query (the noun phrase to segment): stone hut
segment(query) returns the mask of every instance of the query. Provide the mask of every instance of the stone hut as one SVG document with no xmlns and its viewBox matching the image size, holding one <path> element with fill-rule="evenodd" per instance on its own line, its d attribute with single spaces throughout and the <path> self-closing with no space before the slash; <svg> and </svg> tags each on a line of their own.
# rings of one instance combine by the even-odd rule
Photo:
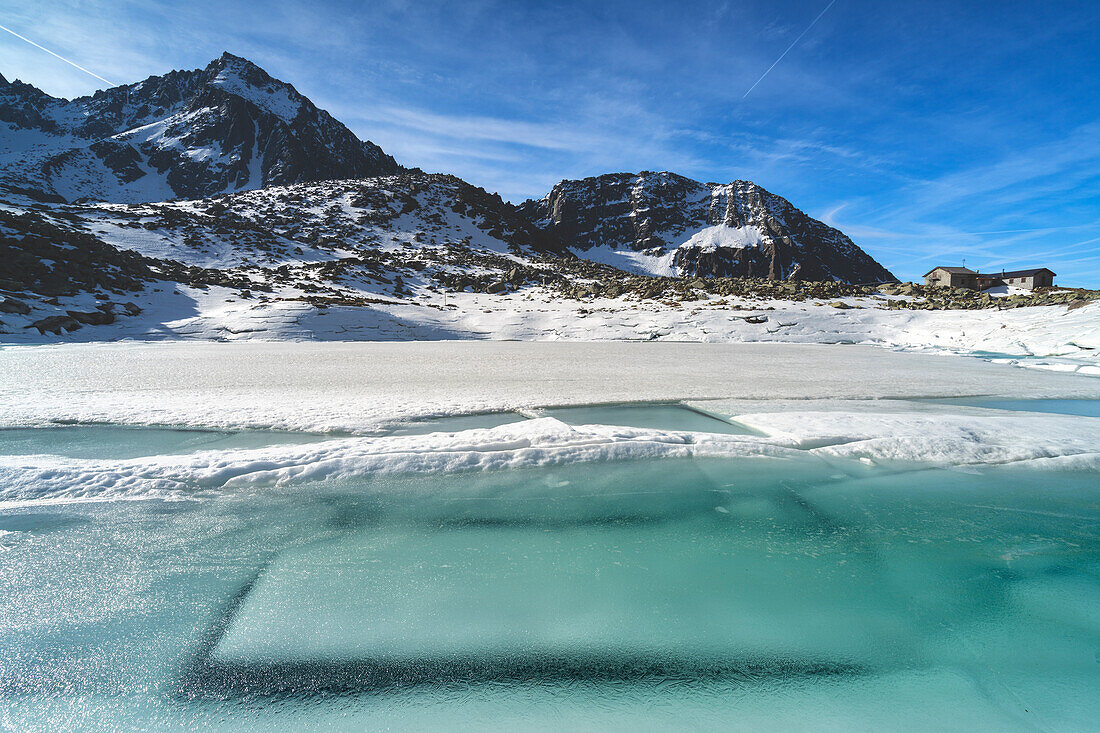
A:
<svg viewBox="0 0 1100 733">
<path fill-rule="evenodd" d="M 1041 287 L 1051 287 L 1056 273 L 1046 268 L 1038 268 L 1014 271 L 1003 271 L 999 273 L 979 273 L 964 267 L 941 267 L 933 269 L 924 275 L 925 284 L 931 286 L 947 286 L 967 289 L 980 290 L 1003 285 L 1030 290 Z"/>
<path fill-rule="evenodd" d="M 978 273 L 964 267 L 945 267 L 941 266 L 933 269 L 924 275 L 925 284 L 931 286 L 946 286 L 969 289 L 977 289 Z"/>
<path fill-rule="evenodd" d="M 1046 268 L 1031 269 L 1012 271 L 1002 271 L 1000 274 L 978 274 L 978 289 L 985 289 L 991 287 L 1003 285 L 1031 290 L 1041 287 L 1052 287 L 1056 273 Z"/>
</svg>

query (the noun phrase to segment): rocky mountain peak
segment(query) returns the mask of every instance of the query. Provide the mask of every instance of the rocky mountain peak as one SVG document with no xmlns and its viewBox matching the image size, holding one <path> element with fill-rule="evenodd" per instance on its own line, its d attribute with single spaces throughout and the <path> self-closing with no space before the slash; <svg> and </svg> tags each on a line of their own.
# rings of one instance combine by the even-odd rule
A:
<svg viewBox="0 0 1100 733">
<path fill-rule="evenodd" d="M 207 68 L 219 70 L 232 67 L 244 69 L 248 73 L 253 70 L 257 71 L 266 76 L 266 72 L 245 57 L 238 56 L 226 50 L 218 58 L 211 61 Z"/>
<path fill-rule="evenodd" d="M 842 233 L 806 215 L 784 199 L 749 181 L 738 180 L 727 184 L 701 183 L 674 173 L 644 171 L 640 173 L 615 173 L 577 180 L 565 180 L 556 185 L 546 197 L 520 205 L 520 211 L 565 248 L 585 258 L 651 274 L 767 277 L 771 279 L 838 280 L 849 282 L 894 281 L 894 277 Z"/>
<path fill-rule="evenodd" d="M 202 69 L 175 71 L 71 100 L 52 98 L 31 86 L 16 82 L 0 86 L 0 122 L 7 124 L 10 134 L 0 136 L 0 178 L 0 192 L 51 201 L 97 200 L 131 202 L 203 197 L 225 192 L 302 182 L 390 174 L 401 168 L 372 142 L 362 140 L 288 84 L 275 78 L 249 60 L 226 52 Z"/>
<path fill-rule="evenodd" d="M 273 78 L 263 69 L 246 59 L 224 52 L 219 58 L 214 60 L 203 70 L 201 83 L 224 90 L 228 93 L 240 97 L 277 116 L 285 122 L 290 123 L 296 118 L 304 103 L 309 103 L 292 85 Z"/>
</svg>

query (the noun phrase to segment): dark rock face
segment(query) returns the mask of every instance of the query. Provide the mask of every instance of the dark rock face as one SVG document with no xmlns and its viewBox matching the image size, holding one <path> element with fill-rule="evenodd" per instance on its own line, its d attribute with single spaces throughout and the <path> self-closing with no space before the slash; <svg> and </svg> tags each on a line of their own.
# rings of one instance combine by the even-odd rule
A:
<svg viewBox="0 0 1100 733">
<path fill-rule="evenodd" d="M 0 209 L 0 289 L 17 292 L 30 292 L 48 296 L 69 295 L 84 291 L 109 290 L 118 292 L 139 290 L 147 282 L 157 278 L 152 268 L 159 263 L 132 252 L 119 250 L 82 231 L 64 228 L 32 212 L 16 214 Z"/>
<path fill-rule="evenodd" d="M 856 282 L 894 282 L 896 278 L 840 232 L 808 216 L 783 199 L 750 182 L 741 180 L 728 184 L 703 184 L 675 174 L 645 172 L 638 174 L 620 173 L 558 183 L 544 199 L 525 202 L 518 209 L 562 247 L 584 257 L 596 246 L 648 255 L 653 267 L 685 276 L 740 277 Z"/>
<path fill-rule="evenodd" d="M 52 333 L 56 335 L 60 335 L 64 332 L 77 330 L 81 327 L 81 323 L 70 316 L 64 315 L 47 316 L 30 324 L 29 328 L 36 328 L 40 334 Z"/>
<path fill-rule="evenodd" d="M 374 143 L 360 141 L 352 132 L 287 84 L 273 78 L 249 61 L 226 53 L 202 70 L 176 71 L 72 100 L 56 99 L 27 84 L 0 79 L 0 120 L 17 129 L 28 150 L 19 162 L 0 171 L 0 190 L 44 200 L 97 200 L 128 202 L 207 197 L 222 192 L 314 181 L 392 174 L 401 168 Z"/>
</svg>

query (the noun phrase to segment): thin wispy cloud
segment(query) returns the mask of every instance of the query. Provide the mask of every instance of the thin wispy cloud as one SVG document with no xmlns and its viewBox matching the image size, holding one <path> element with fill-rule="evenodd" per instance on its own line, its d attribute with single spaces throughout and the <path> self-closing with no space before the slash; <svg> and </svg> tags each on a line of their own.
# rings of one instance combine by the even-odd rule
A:
<svg viewBox="0 0 1100 733">
<path fill-rule="evenodd" d="M 869 227 L 862 227 L 857 224 L 840 222 L 837 216 L 848 204 L 842 204 L 828 210 L 821 215 L 821 221 L 837 228 L 842 228 L 850 234 L 855 233 L 862 237 L 896 239 L 922 239 L 934 236 L 941 239 L 948 238 L 959 238 L 1015 234 L 1035 234 L 1096 229 L 1100 228 L 1100 221 L 1066 226 L 1052 226 L 995 230 L 969 231 L 936 231 L 932 234 L 928 231 L 898 231 Z"/>
<path fill-rule="evenodd" d="M 1088 122 L 1057 140 L 1014 149 L 999 160 L 954 170 L 938 177 L 914 182 L 898 191 L 901 203 L 886 207 L 874 197 L 843 203 L 823 211 L 822 220 L 859 240 L 871 240 L 875 245 L 869 248 L 880 255 L 889 268 L 896 261 L 909 270 L 919 263 L 955 263 L 964 258 L 973 266 L 993 270 L 1010 267 L 1046 265 L 1074 278 L 1091 259 L 1077 256 L 1098 248 L 1098 237 L 1066 242 L 1067 234 L 1100 230 L 1100 221 L 1094 208 L 1089 220 L 1059 223 L 1061 207 L 1080 200 L 1087 207 L 1100 180 L 1096 165 L 1100 160 L 1100 144 L 1095 143 L 1097 124 Z M 1004 223 L 1002 227 L 974 228 L 975 222 Z"/>
<path fill-rule="evenodd" d="M 607 137 L 584 130 L 575 125 L 484 117 L 443 115 L 422 110 L 394 108 L 384 108 L 367 119 L 429 133 L 433 135 L 459 139 L 488 141 L 555 150 L 594 150 L 610 143 Z"/>
</svg>

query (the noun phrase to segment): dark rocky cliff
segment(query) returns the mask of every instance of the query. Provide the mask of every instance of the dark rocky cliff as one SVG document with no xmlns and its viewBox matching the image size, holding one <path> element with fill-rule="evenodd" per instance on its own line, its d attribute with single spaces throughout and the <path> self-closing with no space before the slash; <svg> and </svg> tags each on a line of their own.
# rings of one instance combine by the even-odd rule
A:
<svg viewBox="0 0 1100 733">
<path fill-rule="evenodd" d="M 701 183 L 674 173 L 609 174 L 581 180 L 562 181 L 544 198 L 523 203 L 519 211 L 565 248 L 585 258 L 607 250 L 641 254 L 631 260 L 640 268 L 651 267 L 655 273 L 695 276 L 738 276 L 854 282 L 896 281 L 895 277 L 839 231 L 813 219 L 783 199 L 746 180 L 727 184 Z"/>
</svg>

